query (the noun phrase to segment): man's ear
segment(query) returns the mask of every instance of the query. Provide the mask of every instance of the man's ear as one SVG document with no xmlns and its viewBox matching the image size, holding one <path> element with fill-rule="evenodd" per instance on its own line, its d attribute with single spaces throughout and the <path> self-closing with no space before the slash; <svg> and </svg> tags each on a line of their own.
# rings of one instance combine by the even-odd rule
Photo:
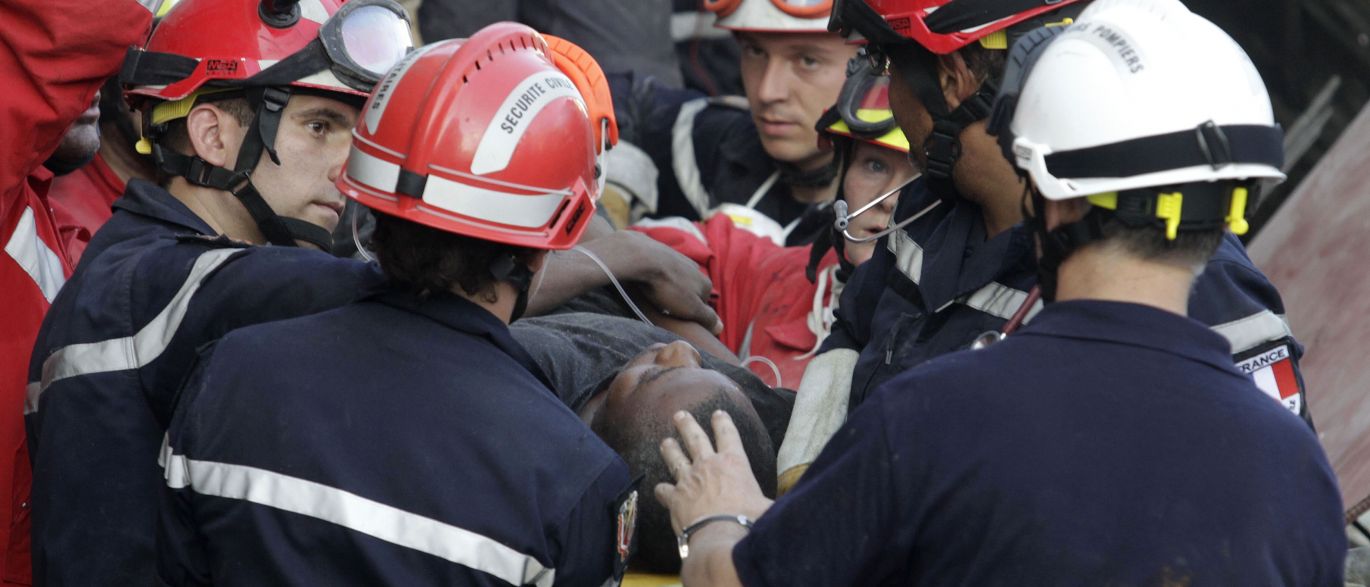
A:
<svg viewBox="0 0 1370 587">
<path fill-rule="evenodd" d="M 244 134 L 244 129 L 233 116 L 211 104 L 198 104 L 192 108 L 186 119 L 186 128 L 193 153 L 210 164 L 221 167 L 231 167 L 235 160 Z"/>
<path fill-rule="evenodd" d="M 1090 205 L 1085 198 L 1073 198 L 1068 200 L 1057 201 L 1047 200 L 1045 204 L 1044 218 L 1046 229 L 1051 230 L 1062 225 L 1071 223 L 1081 220 L 1087 213 Z"/>
<path fill-rule="evenodd" d="M 938 56 L 938 78 L 943 90 L 945 100 L 949 111 L 954 111 L 965 100 L 974 94 L 979 89 L 980 81 L 970 69 L 958 51 L 950 54 Z"/>
</svg>

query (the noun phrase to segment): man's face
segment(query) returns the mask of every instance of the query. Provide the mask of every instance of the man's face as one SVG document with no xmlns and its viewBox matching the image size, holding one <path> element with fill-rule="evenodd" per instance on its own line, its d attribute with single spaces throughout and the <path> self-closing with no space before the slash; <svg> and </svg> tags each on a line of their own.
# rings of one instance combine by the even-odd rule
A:
<svg viewBox="0 0 1370 587">
<path fill-rule="evenodd" d="M 332 231 L 338 223 L 346 199 L 334 186 L 348 155 L 352 139 L 351 131 L 358 117 L 358 108 L 342 101 L 311 95 L 296 95 L 292 97 L 282 113 L 275 144 L 281 164 L 277 165 L 264 153 L 252 176 L 253 183 L 266 201 L 278 215 L 303 220 Z"/>
<path fill-rule="evenodd" d="M 830 154 L 819 149 L 815 124 L 825 109 L 835 102 L 845 78 L 846 65 L 857 49 L 833 33 L 772 33 L 738 32 L 737 37 L 741 50 L 741 74 L 751 113 L 765 150 L 775 160 L 792 164 L 804 169 L 811 169 L 827 161 Z"/>
<path fill-rule="evenodd" d="M 852 145 L 851 158 L 843 179 L 843 192 L 850 211 L 855 212 L 878 197 L 902 185 L 916 174 L 915 168 L 903 152 L 874 145 L 865 141 L 855 140 Z M 846 231 L 852 236 L 860 238 L 873 236 L 888 227 L 898 198 L 894 194 L 852 220 Z M 848 241 L 845 245 L 846 256 L 855 266 L 864 263 L 872 256 L 876 242 L 856 243 Z"/>
<path fill-rule="evenodd" d="M 674 412 L 699 404 L 701 398 L 713 396 L 716 390 L 723 389 L 726 393 L 742 395 L 736 383 L 718 371 L 702 368 L 698 351 L 684 341 L 676 341 L 669 344 L 654 344 L 627 363 L 602 394 L 602 404 L 589 404 L 590 414 L 582 409 L 582 417 L 591 421 L 596 418 L 607 418 L 617 422 L 631 421 L 648 413 L 658 414 L 666 422 Z"/>
<path fill-rule="evenodd" d="M 57 148 L 43 165 L 57 175 L 64 175 L 82 167 L 94 157 L 100 146 L 99 118 L 100 114 L 99 103 L 101 95 L 97 91 L 89 108 L 85 111 L 69 126 Z"/>
</svg>

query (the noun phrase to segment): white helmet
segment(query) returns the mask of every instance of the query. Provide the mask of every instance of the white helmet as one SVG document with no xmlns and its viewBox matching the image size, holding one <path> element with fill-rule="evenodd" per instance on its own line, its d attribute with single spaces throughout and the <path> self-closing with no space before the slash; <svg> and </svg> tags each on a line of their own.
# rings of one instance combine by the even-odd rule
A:
<svg viewBox="0 0 1370 587">
<path fill-rule="evenodd" d="M 704 9 L 717 15 L 716 27 L 736 31 L 809 33 L 828 33 L 827 25 L 834 0 L 703 0 Z"/>
<path fill-rule="evenodd" d="M 1175 0 L 1098 0 L 1081 14 L 1077 22 L 1064 29 L 1043 29 L 1024 38 L 1014 47 L 990 132 L 998 132 L 1009 159 L 1028 174 L 1045 199 L 1060 200 L 1133 189 L 1227 180 L 1284 180 L 1282 133 L 1274 121 L 1267 90 L 1249 58 L 1228 35 Z"/>
</svg>

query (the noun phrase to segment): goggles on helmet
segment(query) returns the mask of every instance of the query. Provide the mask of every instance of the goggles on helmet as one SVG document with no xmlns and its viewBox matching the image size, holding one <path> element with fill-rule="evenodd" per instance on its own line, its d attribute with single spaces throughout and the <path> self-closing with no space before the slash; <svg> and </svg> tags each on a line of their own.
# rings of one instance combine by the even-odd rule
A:
<svg viewBox="0 0 1370 587">
<path fill-rule="evenodd" d="M 872 139 L 880 137 L 888 133 L 896 127 L 893 117 L 888 114 L 888 90 L 889 78 L 876 68 L 866 52 L 869 47 L 863 47 L 855 58 L 848 62 L 847 78 L 843 85 L 834 108 L 851 134 L 861 138 Z M 867 111 L 879 111 L 879 115 L 873 116 Z"/>
<path fill-rule="evenodd" d="M 834 5 L 834 0 L 770 0 L 778 9 L 790 16 L 803 19 L 809 19 L 816 18 L 828 13 Z M 745 1 L 760 1 L 758 0 L 703 0 L 702 4 L 705 10 L 715 13 L 720 17 L 725 17 L 732 13 Z"/>
<path fill-rule="evenodd" d="M 211 67 L 236 57 L 211 55 L 189 56 L 130 48 L 119 78 L 125 85 L 136 87 L 166 86 L 156 97 L 172 100 L 179 99 L 205 85 L 224 87 L 255 87 L 291 85 L 300 82 L 305 85 L 362 95 L 366 95 L 388 70 L 414 47 L 407 14 L 394 0 L 353 0 L 346 3 L 319 28 L 318 36 L 297 51 L 254 74 L 242 77 L 196 72 L 203 67 Z M 274 28 L 288 28 L 300 19 L 299 6 L 293 2 L 263 2 L 260 13 L 263 23 Z M 304 78 L 325 72 L 331 73 L 343 86 L 324 81 L 314 84 Z"/>
<path fill-rule="evenodd" d="M 347 2 L 321 26 L 318 37 L 295 54 L 265 69 L 250 79 L 256 85 L 282 85 L 328 69 L 346 86 L 368 94 L 383 75 L 413 48 L 410 24 L 404 9 L 392 0 L 352 0 Z"/>
</svg>

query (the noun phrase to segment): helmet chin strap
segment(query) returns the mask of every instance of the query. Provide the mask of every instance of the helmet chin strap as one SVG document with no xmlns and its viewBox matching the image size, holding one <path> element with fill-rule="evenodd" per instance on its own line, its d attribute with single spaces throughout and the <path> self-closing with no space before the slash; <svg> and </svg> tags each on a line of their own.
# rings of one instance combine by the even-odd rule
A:
<svg viewBox="0 0 1370 587">
<path fill-rule="evenodd" d="M 533 273 L 526 265 L 511 255 L 501 257 L 492 262 L 489 271 L 497 281 L 507 282 L 516 289 L 517 295 L 509 320 L 510 324 L 522 317 L 526 311 L 529 298 L 529 291 Z"/>
<path fill-rule="evenodd" d="M 268 243 L 279 246 L 296 246 L 297 241 L 307 242 L 326 252 L 332 247 L 332 235 L 328 230 L 305 221 L 278 215 L 260 194 L 250 178 L 265 152 L 274 165 L 281 165 L 274 146 L 282 114 L 291 96 L 291 90 L 283 87 L 266 87 L 247 90 L 247 99 L 255 105 L 253 118 L 249 125 L 232 171 L 209 163 L 196 156 L 186 156 L 154 143 L 153 154 L 161 169 L 170 174 L 183 177 L 192 184 L 230 192 L 240 201 Z"/>
<path fill-rule="evenodd" d="M 933 129 L 923 144 L 926 163 L 925 177 L 929 188 L 945 202 L 954 204 L 957 192 L 953 176 L 954 168 L 962 153 L 960 136 L 966 127 L 988 117 L 992 111 L 995 97 L 999 86 L 992 80 L 985 80 L 974 94 L 965 100 L 955 109 L 946 114 L 946 103 L 939 103 L 941 113 L 929 108 L 929 113 L 933 121 Z"/>
<path fill-rule="evenodd" d="M 1064 261 L 1077 250 L 1089 243 L 1103 238 L 1103 226 L 1108 212 L 1092 206 L 1081 220 L 1064 224 L 1050 230 L 1046 229 L 1044 212 L 1047 200 L 1038 191 L 1029 185 L 1025 190 L 1023 201 L 1023 213 L 1026 223 L 1037 237 L 1041 252 L 1037 262 L 1038 285 L 1043 303 L 1055 302 L 1059 284 L 1059 268 Z M 1031 197 L 1036 214 L 1027 209 L 1027 199 Z"/>
</svg>

